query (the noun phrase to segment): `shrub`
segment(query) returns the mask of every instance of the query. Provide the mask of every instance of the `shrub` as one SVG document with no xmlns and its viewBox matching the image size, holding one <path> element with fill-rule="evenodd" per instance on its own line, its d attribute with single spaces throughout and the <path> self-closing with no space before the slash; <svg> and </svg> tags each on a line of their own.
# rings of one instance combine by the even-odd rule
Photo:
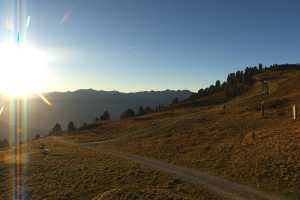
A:
<svg viewBox="0 0 300 200">
<path fill-rule="evenodd" d="M 68 131 L 75 131 L 76 129 L 76 128 L 73 121 L 70 121 L 68 125 Z"/>
<path fill-rule="evenodd" d="M 122 119 L 130 118 L 135 116 L 135 111 L 132 109 L 128 109 L 122 113 L 120 117 Z"/>
<path fill-rule="evenodd" d="M 110 114 L 107 110 L 105 111 L 104 112 L 101 116 L 100 118 L 102 121 L 109 120 L 110 120 Z"/>
</svg>

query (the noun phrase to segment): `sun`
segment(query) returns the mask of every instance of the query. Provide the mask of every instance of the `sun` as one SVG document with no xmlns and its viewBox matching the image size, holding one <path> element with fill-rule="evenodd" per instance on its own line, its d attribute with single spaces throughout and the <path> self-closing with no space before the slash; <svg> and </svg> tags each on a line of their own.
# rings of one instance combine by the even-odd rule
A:
<svg viewBox="0 0 300 200">
<path fill-rule="evenodd" d="M 0 93 L 8 96 L 15 97 L 26 97 L 35 94 L 39 94 L 45 89 L 47 80 L 49 79 L 48 58 L 44 52 L 37 48 L 25 44 L 19 45 L 11 43 L 4 43 L 0 45 Z"/>
</svg>

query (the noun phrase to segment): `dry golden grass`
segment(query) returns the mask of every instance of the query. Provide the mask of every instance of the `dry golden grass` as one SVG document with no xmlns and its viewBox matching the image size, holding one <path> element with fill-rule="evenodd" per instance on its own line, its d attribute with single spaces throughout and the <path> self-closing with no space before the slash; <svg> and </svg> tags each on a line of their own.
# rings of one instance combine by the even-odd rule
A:
<svg viewBox="0 0 300 200">
<path fill-rule="evenodd" d="M 27 199 L 36 200 L 42 199 L 53 200 L 85 199 L 90 200 L 96 197 L 103 200 L 108 199 L 181 199 L 222 199 L 200 188 L 190 184 L 185 183 L 168 175 L 146 168 L 132 162 L 110 156 L 95 150 L 81 147 L 79 145 L 63 142 L 61 138 L 51 137 L 35 141 L 23 148 L 29 158 L 23 173 L 23 177 L 25 182 Z M 10 165 L 8 160 L 0 159 L 0 166 L 1 173 L 0 180 L 0 199 L 11 199 L 12 189 L 11 177 L 12 175 L 9 171 Z M 43 155 L 40 151 L 39 147 L 41 143 L 45 144 L 50 151 L 49 155 Z"/>
<path fill-rule="evenodd" d="M 276 193 L 291 194 L 296 195 L 300 193 L 300 121 L 292 121 L 290 104 L 295 103 L 300 107 L 300 71 L 286 71 L 284 72 L 270 72 L 260 75 L 273 78 L 269 81 L 271 94 L 267 97 L 260 97 L 260 86 L 259 82 L 246 94 L 236 98 L 226 104 L 226 113 L 222 109 L 222 105 L 193 108 L 180 108 L 175 110 L 117 122 L 108 123 L 95 130 L 96 134 L 94 140 L 112 139 L 109 145 L 121 150 L 165 160 L 180 165 L 196 168 L 246 184 Z M 266 104 L 266 115 L 263 119 L 257 108 L 263 99 Z"/>
<path fill-rule="evenodd" d="M 220 199 L 214 195 L 196 186 L 188 184 L 164 174 L 140 166 L 131 162 L 117 158 L 101 153 L 101 149 L 108 147 L 164 160 L 180 165 L 194 168 L 204 171 L 255 187 L 276 193 L 289 194 L 296 197 L 300 192 L 300 121 L 292 121 L 290 104 L 296 103 L 300 107 L 300 75 L 300 71 L 289 71 L 285 72 L 270 72 L 259 76 L 273 77 L 270 81 L 270 95 L 264 98 L 259 95 L 260 89 L 260 83 L 255 84 L 249 92 L 226 103 L 226 113 L 222 109 L 222 105 L 193 108 L 179 108 L 174 110 L 121 121 L 101 123 L 95 130 L 69 134 L 62 138 L 78 142 L 109 141 L 94 149 L 85 149 L 75 145 L 63 143 L 53 138 L 36 141 L 28 146 L 29 159 L 26 176 L 27 191 L 29 199 L 102 199 Z M 0 197 L 6 200 L 11 192 L 9 173 L 9 165 L 0 155 Z M 41 155 L 38 148 L 40 142 L 46 143 L 51 152 L 48 156 Z M 263 119 L 257 108 L 262 99 L 266 104 L 266 115 Z"/>
</svg>

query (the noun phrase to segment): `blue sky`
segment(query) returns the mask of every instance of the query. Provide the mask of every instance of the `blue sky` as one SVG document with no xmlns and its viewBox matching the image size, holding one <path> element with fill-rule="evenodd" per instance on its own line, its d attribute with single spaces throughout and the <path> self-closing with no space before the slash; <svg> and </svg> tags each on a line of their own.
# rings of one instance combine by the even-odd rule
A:
<svg viewBox="0 0 300 200">
<path fill-rule="evenodd" d="M 30 16 L 31 21 L 27 36 L 27 40 L 55 57 L 50 67 L 58 77 L 59 84 L 54 84 L 49 90 L 63 91 L 84 88 L 90 88 L 108 90 L 131 91 L 177 89 L 187 89 L 195 91 L 210 84 L 218 79 L 225 79 L 226 73 L 261 63 L 268 65 L 275 63 L 300 63 L 300 26 L 299 19 L 300 1 L 254 0 L 250 1 L 234 0 L 89 0 L 27 0 L 23 3 L 26 8 L 26 15 Z M 0 19 L 3 25 L 6 18 L 11 16 L 12 1 L 6 0 L 0 0 Z M 3 26 L 0 30 L 0 39 L 4 38 L 7 33 Z M 62 19 L 65 14 L 70 16 L 62 24 Z"/>
</svg>

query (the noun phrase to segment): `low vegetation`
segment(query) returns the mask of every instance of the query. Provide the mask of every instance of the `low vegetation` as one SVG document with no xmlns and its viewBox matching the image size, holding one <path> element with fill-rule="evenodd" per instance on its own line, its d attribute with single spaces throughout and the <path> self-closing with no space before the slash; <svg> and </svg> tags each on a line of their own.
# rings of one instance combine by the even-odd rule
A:
<svg viewBox="0 0 300 200">
<path fill-rule="evenodd" d="M 94 199 L 108 200 L 113 199 L 160 199 L 165 197 L 167 199 L 189 200 L 194 199 L 223 199 L 219 197 L 193 185 L 185 183 L 177 179 L 167 175 L 141 166 L 132 162 L 114 157 L 89 148 L 83 148 L 78 145 L 63 141 L 61 137 L 59 138 L 53 136 L 42 140 L 36 140 L 27 146 L 24 146 L 23 152 L 28 159 L 26 166 L 23 170 L 23 178 L 25 186 L 24 195 L 29 199 L 39 200 L 50 199 L 67 199 L 78 200 L 85 199 L 89 200 Z M 0 180 L 0 199 L 11 199 L 13 187 L 13 173 L 8 169 L 12 166 L 11 159 L 9 152 L 2 152 L 0 155 L 0 167 L 1 173 Z M 41 144 L 45 146 L 50 150 L 48 155 L 42 154 L 40 148 Z"/>
<path fill-rule="evenodd" d="M 132 109 L 126 110 L 122 115 L 123 120 L 115 121 L 110 121 L 109 114 L 102 115 L 96 123 L 85 125 L 76 129 L 74 123 L 65 134 L 36 140 L 24 147 L 29 161 L 24 172 L 26 186 L 26 193 L 30 199 L 92 199 L 96 200 L 125 199 L 223 199 L 198 186 L 188 184 L 178 179 L 111 155 L 104 153 L 104 148 L 127 152 L 166 161 L 181 166 L 193 168 L 265 191 L 283 195 L 290 199 L 296 199 L 300 197 L 300 137 L 299 120 L 292 120 L 292 105 L 299 106 L 300 96 L 300 71 L 297 65 L 274 65 L 268 69 L 261 66 L 230 75 L 225 84 L 217 81 L 213 89 L 206 89 L 185 101 L 174 100 L 169 108 L 163 110 L 149 109 L 140 107 L 137 112 Z M 10 158 L 8 152 L 0 152 L 0 197 L 6 199 L 12 194 L 12 178 Z M 95 142 L 104 142 L 93 148 L 85 148 L 75 143 Z M 269 88 L 269 95 L 262 95 L 261 80 L 267 80 Z M 39 147 L 43 143 L 49 150 L 49 155 L 41 154 Z M 62 132 L 61 126 L 57 123 L 53 129 L 54 133 Z M 261 115 L 260 104 L 264 101 L 265 115 Z M 192 102 L 202 102 L 196 107 L 190 106 Z M 251 78 L 245 78 L 250 72 Z M 211 91 L 203 95 L 203 91 Z M 226 91 L 233 89 L 234 93 Z"/>
<path fill-rule="evenodd" d="M 241 95 L 227 101 L 225 106 L 219 104 L 199 107 L 178 107 L 161 112 L 135 117 L 127 120 L 104 124 L 93 130 L 93 134 L 86 133 L 77 141 L 108 141 L 105 145 L 124 151 L 164 160 L 180 165 L 198 169 L 260 189 L 282 194 L 296 198 L 300 193 L 300 179 L 299 124 L 298 120 L 294 121 L 292 117 L 292 103 L 299 107 L 300 95 L 300 88 L 299 83 L 300 71 L 292 68 L 287 70 L 280 68 L 267 70 L 254 76 L 254 81 L 249 89 Z M 262 95 L 261 79 L 268 79 L 270 93 L 266 96 Z M 260 107 L 261 100 L 265 102 L 265 116 L 261 116 Z M 216 98 L 215 93 L 206 98 Z M 70 136 L 69 140 L 77 137 Z"/>
<path fill-rule="evenodd" d="M 0 140 L 0 148 L 5 148 L 9 146 L 9 144 L 8 140 L 4 139 L 5 140 Z"/>
</svg>

